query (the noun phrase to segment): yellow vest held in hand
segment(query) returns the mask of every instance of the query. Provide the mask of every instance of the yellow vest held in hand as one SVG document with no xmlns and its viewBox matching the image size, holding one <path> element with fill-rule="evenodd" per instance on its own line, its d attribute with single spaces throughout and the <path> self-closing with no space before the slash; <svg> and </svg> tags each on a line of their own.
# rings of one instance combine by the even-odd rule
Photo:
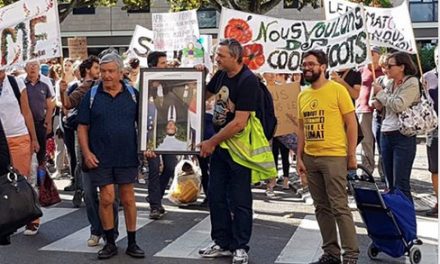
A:
<svg viewBox="0 0 440 264">
<path fill-rule="evenodd" d="M 251 114 L 245 129 L 231 138 L 219 144 L 221 148 L 227 149 L 233 160 L 237 163 L 252 170 L 252 182 L 253 184 L 258 182 L 277 177 L 277 172 L 274 161 L 272 150 L 268 141 L 265 136 L 260 120 L 256 116 L 255 112 L 251 112 Z"/>
</svg>

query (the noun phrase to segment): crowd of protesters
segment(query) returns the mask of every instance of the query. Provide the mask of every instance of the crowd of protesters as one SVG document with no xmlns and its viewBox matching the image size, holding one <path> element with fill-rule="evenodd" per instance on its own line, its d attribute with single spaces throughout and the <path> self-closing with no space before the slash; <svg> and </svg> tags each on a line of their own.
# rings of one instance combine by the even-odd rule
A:
<svg viewBox="0 0 440 264">
<path fill-rule="evenodd" d="M 247 127 L 260 95 L 254 88 L 258 86 L 259 78 L 267 85 L 274 86 L 287 83 L 298 83 L 302 91 L 298 98 L 299 133 L 283 137 L 274 137 L 270 143 L 277 167 L 279 154 L 282 162 L 281 187 L 285 192 L 292 188 L 290 168 L 295 158 L 299 178 L 303 184 L 308 186 L 316 208 L 316 215 L 322 233 L 324 253 L 316 263 L 356 263 L 359 252 L 353 220 L 347 201 L 347 170 L 356 168 L 358 161 L 372 174 L 376 168 L 381 179 L 386 182 L 387 190 L 398 188 L 412 200 L 410 178 L 416 151 L 416 136 L 408 137 L 399 132 L 398 114 L 420 100 L 420 77 L 410 55 L 402 52 L 387 52 L 374 46 L 371 51 L 373 63 L 364 67 L 328 72 L 327 55 L 320 51 L 310 51 L 303 56 L 302 72 L 281 74 L 265 73 L 260 76 L 253 75 L 239 84 L 240 76 L 250 70 L 242 63 L 243 50 L 241 45 L 231 38 L 220 42 L 213 57 L 219 73 L 224 71 L 227 76 L 220 79 L 219 74 L 211 73 L 213 81 L 208 83 L 206 95 L 217 94 L 218 82 L 227 87 L 231 104 L 221 111 L 207 95 L 206 132 L 200 147 L 199 164 L 203 172 L 203 188 L 206 198 L 201 205 L 210 207 L 213 244 L 199 252 L 202 257 L 233 256 L 233 263 L 248 263 L 248 244 L 252 231 L 251 169 L 236 162 L 224 145 Z M 17 68 L 9 72 L 0 69 L 0 118 L 8 146 L 12 165 L 32 182 L 32 169 L 53 178 L 70 177 L 71 183 L 63 191 L 74 192 L 74 205 L 79 206 L 84 198 L 91 229 L 87 243 L 89 247 L 97 246 L 102 237 L 106 242 L 98 257 L 104 259 L 114 256 L 117 252 L 115 241 L 118 235 L 118 206 L 123 205 L 127 225 L 128 245 L 126 253 L 133 257 L 144 257 L 144 252 L 136 244 L 136 210 L 133 183 L 148 180 L 148 198 L 151 219 L 160 219 L 165 213 L 162 200 L 179 158 L 173 154 L 159 155 L 149 150 L 139 156 L 137 130 L 140 67 L 138 58 L 124 61 L 114 50 L 109 49 L 96 56 L 92 55 L 82 61 L 66 58 L 62 61 L 29 61 L 23 69 Z M 436 196 L 438 195 L 438 129 L 426 135 L 429 167 Z M 423 75 L 423 86 L 433 101 L 438 113 L 438 71 L 434 69 Z M 167 64 L 167 53 L 151 52 L 148 57 L 149 67 L 156 68 L 174 67 Z M 322 124 L 326 135 L 321 137 L 311 126 L 307 126 L 308 117 L 320 114 L 327 122 Z M 37 235 L 39 228 L 39 219 L 26 225 L 24 235 Z M 278 175 L 273 175 L 273 179 L 267 182 L 267 196 L 274 198 Z M 425 214 L 438 217 L 438 204 Z M 356 161 L 356 147 L 359 143 L 362 160 Z M 344 252 L 341 257 L 341 247 L 338 243 L 336 224 L 338 228 Z M 38 168 L 31 168 L 33 158 L 37 160 Z M 374 162 L 376 149 L 379 156 L 379 163 Z M 438 63 L 437 48 L 434 61 Z M 147 180 L 142 174 L 148 170 Z M 205 70 L 199 64 L 196 69 Z"/>
</svg>

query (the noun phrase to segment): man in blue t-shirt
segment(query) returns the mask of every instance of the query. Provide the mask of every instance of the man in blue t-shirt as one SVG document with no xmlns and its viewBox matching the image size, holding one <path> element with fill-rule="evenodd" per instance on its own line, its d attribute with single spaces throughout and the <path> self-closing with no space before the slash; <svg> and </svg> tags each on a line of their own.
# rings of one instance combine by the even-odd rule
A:
<svg viewBox="0 0 440 264">
<path fill-rule="evenodd" d="M 242 131 L 246 126 L 251 113 L 257 109 L 257 100 L 260 96 L 259 81 L 253 73 L 238 84 L 242 74 L 249 70 L 243 63 L 243 48 L 239 42 L 234 39 L 226 39 L 218 43 L 215 60 L 218 66 L 219 70 L 207 85 L 207 98 L 214 95 L 216 100 L 213 115 L 213 125 L 216 132 L 214 136 L 200 143 L 200 157 L 206 157 L 211 155 L 209 192 L 209 202 L 211 221 L 211 237 L 214 243 L 206 248 L 200 250 L 199 255 L 211 258 L 233 255 L 233 263 L 248 264 L 248 257 L 247 252 L 249 248 L 248 244 L 252 231 L 252 204 L 251 181 L 251 170 L 233 161 L 227 149 L 221 148 L 219 144 Z"/>
<path fill-rule="evenodd" d="M 117 254 L 117 248 L 115 244 L 113 203 L 115 199 L 115 184 L 119 185 L 119 193 L 124 209 L 127 229 L 128 245 L 126 252 L 130 256 L 138 258 L 144 257 L 144 252 L 137 246 L 135 238 L 137 213 L 134 192 L 134 183 L 138 174 L 138 168 L 137 135 L 136 126 L 138 114 L 138 92 L 121 81 L 122 77 L 123 62 L 119 55 L 111 53 L 102 57 L 100 61 L 101 81 L 98 85 L 89 90 L 82 100 L 78 117 L 78 137 L 84 159 L 84 163 L 88 170 L 88 175 L 93 185 L 100 187 L 100 199 L 99 204 L 101 221 L 106 241 L 105 246 L 98 253 L 98 259 L 107 259 Z"/>
</svg>

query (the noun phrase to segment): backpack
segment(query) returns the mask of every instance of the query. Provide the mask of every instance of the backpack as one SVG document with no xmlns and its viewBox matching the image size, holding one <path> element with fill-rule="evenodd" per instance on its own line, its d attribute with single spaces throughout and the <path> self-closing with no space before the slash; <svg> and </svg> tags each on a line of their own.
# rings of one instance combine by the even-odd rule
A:
<svg viewBox="0 0 440 264">
<path fill-rule="evenodd" d="M 66 117 L 64 124 L 65 124 L 65 127 L 76 130 L 78 123 L 77 119 L 79 111 L 78 107 L 74 107 L 76 108 L 71 109 Z M 67 96 L 68 95 L 69 95 L 80 86 L 79 85 L 76 81 L 75 83 L 68 88 Z"/>
<path fill-rule="evenodd" d="M 261 92 L 258 100 L 256 112 L 256 116 L 260 121 L 262 125 L 265 135 L 268 141 L 269 141 L 273 138 L 276 131 L 277 125 L 277 119 L 275 115 L 273 100 L 272 96 L 267 87 L 260 79 L 258 79 L 259 87 Z M 253 72 L 248 69 L 246 65 L 242 67 L 246 67 L 244 71 L 239 78 L 237 85 L 239 88 L 242 84 L 248 77 L 255 76 Z M 226 72 L 222 71 L 220 74 L 217 89 L 220 88 L 221 83 L 222 79 L 226 76 Z"/>
<path fill-rule="evenodd" d="M 91 89 L 90 101 L 89 108 L 91 109 L 93 105 L 94 99 L 97 93 L 98 88 L 99 84 L 94 86 Z M 136 95 L 134 90 L 136 90 L 130 85 L 126 84 L 127 89 L 131 95 L 132 99 L 135 102 L 133 103 L 137 103 Z"/>
<path fill-rule="evenodd" d="M 21 107 L 21 102 L 20 97 L 21 99 L 21 94 L 19 89 L 18 84 L 14 76 L 7 75 L 7 77 L 12 88 L 16 98 L 18 102 L 20 107 Z"/>
</svg>

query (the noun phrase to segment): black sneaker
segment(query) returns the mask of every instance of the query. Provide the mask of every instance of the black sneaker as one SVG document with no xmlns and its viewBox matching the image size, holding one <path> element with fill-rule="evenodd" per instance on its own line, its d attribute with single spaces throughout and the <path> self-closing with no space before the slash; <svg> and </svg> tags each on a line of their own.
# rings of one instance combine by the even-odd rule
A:
<svg viewBox="0 0 440 264">
<path fill-rule="evenodd" d="M 160 209 L 154 209 L 150 210 L 149 218 L 155 220 L 156 220 L 160 219 L 163 215 L 162 213 L 161 215 Z"/>
<path fill-rule="evenodd" d="M 311 264 L 341 264 L 341 262 L 340 258 L 334 256 L 327 253 L 324 253 L 319 259 L 318 261 L 310 263 Z"/>
<path fill-rule="evenodd" d="M 427 212 L 425 214 L 426 216 L 431 217 L 437 218 L 438 216 L 438 207 L 436 204 L 436 206 L 432 208 Z"/>
<path fill-rule="evenodd" d="M 145 254 L 143 250 L 136 244 L 131 244 L 133 245 L 129 245 L 126 250 L 126 254 L 132 257 L 137 258 L 144 258 L 145 256 Z"/>
<path fill-rule="evenodd" d="M 101 249 L 98 253 L 98 259 L 108 259 L 116 255 L 117 255 L 118 251 L 116 245 L 111 244 L 107 243 L 106 243 L 102 250 Z"/>
<path fill-rule="evenodd" d="M 79 208 L 81 205 L 82 204 L 83 192 L 82 190 L 76 190 L 72 200 L 72 202 L 75 208 Z"/>
<path fill-rule="evenodd" d="M 76 189 L 75 185 L 72 181 L 72 183 L 64 188 L 64 191 L 69 192 L 75 191 Z"/>
</svg>

